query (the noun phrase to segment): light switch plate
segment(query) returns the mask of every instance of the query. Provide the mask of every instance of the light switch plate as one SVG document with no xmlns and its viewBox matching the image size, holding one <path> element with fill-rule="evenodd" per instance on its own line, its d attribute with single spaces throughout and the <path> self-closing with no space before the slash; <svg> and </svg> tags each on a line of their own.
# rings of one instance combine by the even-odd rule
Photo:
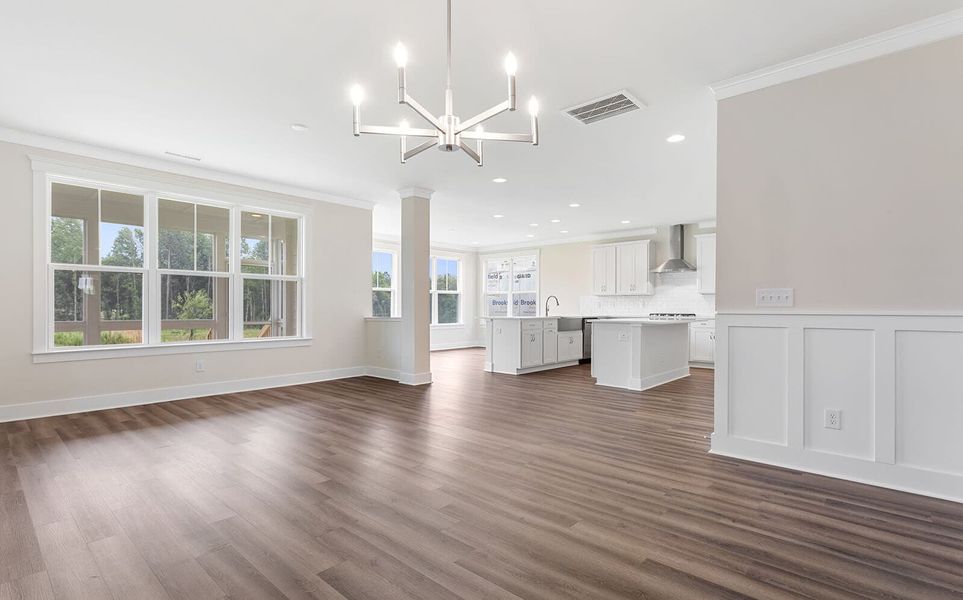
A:
<svg viewBox="0 0 963 600">
<path fill-rule="evenodd" d="M 756 307 L 792 307 L 794 304 L 794 288 L 766 288 L 764 289 L 756 289 Z"/>
</svg>

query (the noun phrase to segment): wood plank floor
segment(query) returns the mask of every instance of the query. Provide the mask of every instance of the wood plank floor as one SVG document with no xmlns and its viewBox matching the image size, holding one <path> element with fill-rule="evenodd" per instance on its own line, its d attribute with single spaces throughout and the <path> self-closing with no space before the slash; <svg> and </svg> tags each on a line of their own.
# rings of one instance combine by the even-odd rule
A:
<svg viewBox="0 0 963 600">
<path fill-rule="evenodd" d="M 363 378 L 12 423 L 0 424 L 0 600 L 28 598 L 112 598 L 118 600 L 163 598 L 533 599 L 698 598 L 963 598 L 963 505 L 707 455 L 712 418 L 712 371 L 695 370 L 693 376 L 641 394 L 597 388 L 585 366 L 516 377 L 481 372 L 481 350 L 434 353 L 435 384 L 419 389 Z"/>
</svg>

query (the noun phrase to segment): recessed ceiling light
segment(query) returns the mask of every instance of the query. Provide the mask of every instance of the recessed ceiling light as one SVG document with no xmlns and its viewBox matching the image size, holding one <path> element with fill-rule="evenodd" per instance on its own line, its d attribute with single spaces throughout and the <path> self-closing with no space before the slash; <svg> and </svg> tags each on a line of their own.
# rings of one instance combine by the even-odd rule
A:
<svg viewBox="0 0 963 600">
<path fill-rule="evenodd" d="M 562 234 L 566 234 L 570 232 L 567 230 L 561 230 L 560 233 Z"/>
<path fill-rule="evenodd" d="M 536 237 L 532 234 L 527 234 L 526 237 L 529 238 L 533 238 Z"/>
<path fill-rule="evenodd" d="M 669 136 L 666 141 L 670 143 L 678 143 L 683 141 L 687 138 L 685 135 L 678 133 Z"/>
<path fill-rule="evenodd" d="M 495 214 L 494 213 L 493 218 L 499 219 L 504 217 L 504 215 L 500 214 Z"/>
<path fill-rule="evenodd" d="M 628 224 L 632 222 L 629 220 L 621 220 L 621 224 Z"/>
<path fill-rule="evenodd" d="M 572 208 L 575 208 L 580 207 L 580 204 L 578 203 L 570 203 L 568 206 Z"/>
<path fill-rule="evenodd" d="M 495 183 L 503 183 L 507 182 L 507 179 L 502 177 L 498 177 L 491 180 Z"/>
<path fill-rule="evenodd" d="M 551 219 L 550 222 L 553 223 L 559 223 L 560 221 L 560 219 L 556 219 Z"/>
<path fill-rule="evenodd" d="M 530 223 L 529 226 L 532 227 L 537 227 L 540 225 L 537 223 Z"/>
<path fill-rule="evenodd" d="M 471 244 L 474 245 L 479 245 L 479 242 L 477 241 L 472 241 Z"/>
<path fill-rule="evenodd" d="M 305 131 L 309 128 L 308 125 L 301 123 L 294 123 L 290 125 L 291 129 L 298 132 Z"/>
</svg>

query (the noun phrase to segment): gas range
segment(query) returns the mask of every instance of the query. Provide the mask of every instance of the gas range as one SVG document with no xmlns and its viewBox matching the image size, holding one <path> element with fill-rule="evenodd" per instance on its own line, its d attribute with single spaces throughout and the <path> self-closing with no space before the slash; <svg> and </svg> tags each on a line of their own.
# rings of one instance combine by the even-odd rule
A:
<svg viewBox="0 0 963 600">
<path fill-rule="evenodd" d="M 648 318 L 652 320 L 679 320 L 696 318 L 696 313 L 649 313 Z"/>
</svg>

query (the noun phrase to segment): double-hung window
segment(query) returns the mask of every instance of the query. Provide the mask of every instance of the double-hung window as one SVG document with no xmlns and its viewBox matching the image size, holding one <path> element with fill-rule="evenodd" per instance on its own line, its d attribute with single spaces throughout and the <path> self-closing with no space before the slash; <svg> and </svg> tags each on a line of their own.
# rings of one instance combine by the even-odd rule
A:
<svg viewBox="0 0 963 600">
<path fill-rule="evenodd" d="M 393 317 L 398 316 L 398 308 L 397 279 L 396 275 L 397 269 L 397 252 L 386 250 L 374 250 L 372 254 L 372 317 Z"/>
<path fill-rule="evenodd" d="M 71 177 L 40 173 L 37 187 L 43 186 L 44 195 L 38 197 L 46 235 L 43 255 L 38 245 L 38 273 L 46 272 L 37 291 L 46 307 L 36 325 L 35 351 L 39 353 L 59 350 L 176 345 L 185 343 L 258 341 L 262 339 L 304 337 L 303 215 L 233 202 L 226 198 L 209 199 L 152 189 L 149 184 L 134 186 L 94 183 Z"/>
<path fill-rule="evenodd" d="M 430 293 L 432 324 L 437 325 L 461 324 L 461 260 L 455 258 L 437 257 L 432 257 L 430 263 L 430 278 L 431 282 Z"/>
<path fill-rule="evenodd" d="M 538 316 L 538 254 L 526 254 L 517 256 L 493 257 L 484 260 L 485 282 L 485 296 L 486 314 L 491 317 L 502 316 Z"/>
</svg>

